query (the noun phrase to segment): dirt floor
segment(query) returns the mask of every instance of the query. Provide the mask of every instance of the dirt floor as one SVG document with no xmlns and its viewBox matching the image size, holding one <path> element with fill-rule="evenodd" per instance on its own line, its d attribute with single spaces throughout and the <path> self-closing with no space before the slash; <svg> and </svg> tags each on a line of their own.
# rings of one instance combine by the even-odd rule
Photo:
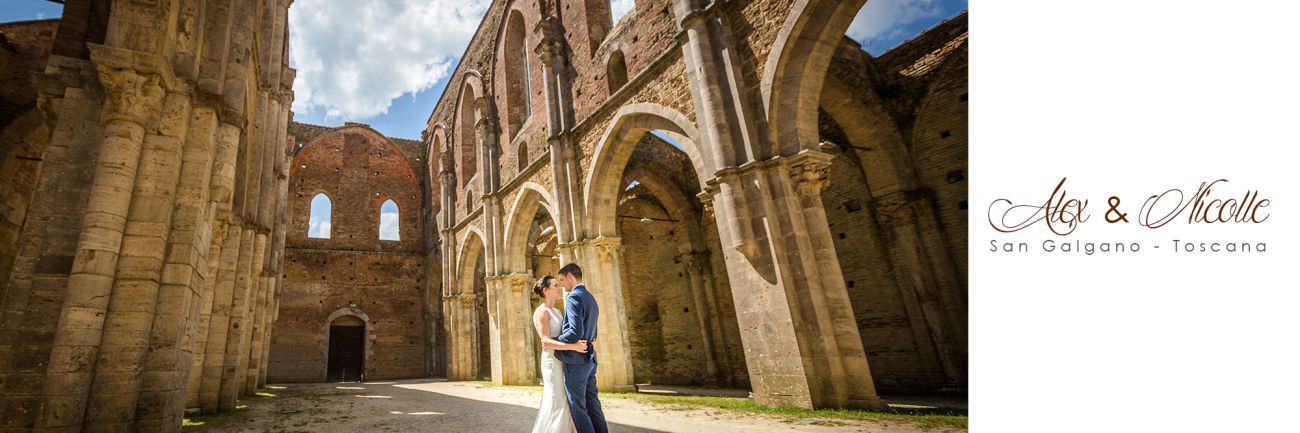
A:
<svg viewBox="0 0 1300 433">
<path fill-rule="evenodd" d="M 360 383 L 283 385 L 270 387 L 258 397 L 246 397 L 241 401 L 242 409 L 233 413 L 187 419 L 185 432 L 530 432 L 540 398 L 540 389 L 491 386 L 478 382 L 451 382 L 434 379 L 409 380 Z M 613 397 L 601 399 L 612 432 L 646 433 L 657 432 L 885 432 L 890 433 L 963 431 L 939 428 L 926 428 L 912 423 L 830 419 L 797 419 L 772 415 L 746 414 L 730 410 L 676 406 Z"/>
</svg>

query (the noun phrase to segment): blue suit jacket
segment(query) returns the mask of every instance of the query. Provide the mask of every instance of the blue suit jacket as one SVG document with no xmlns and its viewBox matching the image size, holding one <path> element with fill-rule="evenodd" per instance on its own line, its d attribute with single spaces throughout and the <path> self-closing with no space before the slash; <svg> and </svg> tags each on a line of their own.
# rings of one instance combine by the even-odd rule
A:
<svg viewBox="0 0 1300 433">
<path fill-rule="evenodd" d="M 599 310 L 594 297 L 586 289 L 585 285 L 579 284 L 565 299 L 565 315 L 561 328 L 561 333 L 555 340 L 567 343 L 572 343 L 582 340 L 588 340 L 587 353 L 580 353 L 575 351 L 559 350 L 554 351 L 556 358 L 566 364 L 586 364 L 590 362 L 595 362 L 596 356 L 592 342 L 596 341 Z"/>
</svg>

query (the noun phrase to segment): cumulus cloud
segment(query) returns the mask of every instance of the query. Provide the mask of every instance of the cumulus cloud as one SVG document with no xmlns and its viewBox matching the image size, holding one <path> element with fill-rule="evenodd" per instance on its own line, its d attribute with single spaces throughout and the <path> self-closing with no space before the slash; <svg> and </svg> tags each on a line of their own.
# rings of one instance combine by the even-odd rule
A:
<svg viewBox="0 0 1300 433">
<path fill-rule="evenodd" d="M 331 225 L 330 221 L 326 219 L 322 219 L 318 217 L 312 217 L 309 224 L 308 237 L 317 238 L 329 238 Z"/>
<path fill-rule="evenodd" d="M 856 16 L 846 33 L 851 38 L 865 45 L 869 45 L 873 40 L 890 38 L 895 39 L 901 37 L 905 26 L 921 20 L 930 19 L 940 16 L 945 10 L 937 0 L 869 0 L 863 7 Z"/>
<path fill-rule="evenodd" d="M 623 16 L 630 12 L 634 6 L 634 0 L 610 0 L 611 13 L 613 22 L 617 23 L 620 19 Z"/>
<path fill-rule="evenodd" d="M 472 36 L 489 4 L 489 0 L 453 1 L 449 0 L 296 0 L 290 10 L 290 48 L 292 65 L 296 70 L 294 111 L 302 113 L 323 109 L 327 118 L 363 119 L 386 113 L 392 100 L 407 93 L 417 93 L 431 87 L 449 73 Z"/>
<path fill-rule="evenodd" d="M 384 240 L 391 240 L 395 241 L 400 240 L 398 221 L 398 212 L 395 210 L 390 212 L 388 211 L 382 212 L 380 216 L 380 224 L 379 239 Z"/>
</svg>

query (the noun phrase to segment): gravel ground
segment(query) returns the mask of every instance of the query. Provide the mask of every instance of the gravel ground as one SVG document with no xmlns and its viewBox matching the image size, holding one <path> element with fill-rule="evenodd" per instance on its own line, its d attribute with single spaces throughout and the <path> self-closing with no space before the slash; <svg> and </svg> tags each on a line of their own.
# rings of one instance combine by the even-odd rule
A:
<svg viewBox="0 0 1300 433">
<path fill-rule="evenodd" d="M 245 397 L 246 408 L 233 413 L 197 418 L 183 431 L 192 432 L 521 432 L 530 431 L 540 399 L 540 387 L 534 389 L 488 386 L 478 382 L 451 382 L 434 379 L 418 379 L 361 383 L 273 385 L 262 397 Z M 747 433 L 806 432 L 873 432 L 896 433 L 953 431 L 940 429 L 925 429 L 915 424 L 841 420 L 802 420 L 794 422 L 777 416 L 744 414 L 718 409 L 681 407 L 647 403 L 625 398 L 602 399 L 611 432 L 645 433 L 658 432 L 743 432 Z"/>
</svg>

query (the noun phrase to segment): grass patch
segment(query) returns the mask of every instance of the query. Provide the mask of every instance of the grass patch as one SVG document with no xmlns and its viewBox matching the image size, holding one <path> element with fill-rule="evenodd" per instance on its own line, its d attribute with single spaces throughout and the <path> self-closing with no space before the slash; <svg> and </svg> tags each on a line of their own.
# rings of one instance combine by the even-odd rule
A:
<svg viewBox="0 0 1300 433">
<path fill-rule="evenodd" d="M 968 416 L 964 414 L 919 414 L 851 409 L 809 409 L 786 407 L 772 407 L 760 405 L 746 398 L 696 396 L 662 395 L 632 393 L 601 392 L 601 397 L 629 399 L 683 410 L 698 408 L 718 409 L 743 414 L 757 414 L 773 416 L 788 422 L 806 422 L 810 420 L 839 420 L 870 421 L 884 423 L 902 423 L 915 424 L 925 429 L 945 428 L 960 429 L 968 429 Z M 540 392 L 541 386 L 498 385 L 488 382 L 475 382 L 482 386 L 508 388 Z"/>
</svg>

